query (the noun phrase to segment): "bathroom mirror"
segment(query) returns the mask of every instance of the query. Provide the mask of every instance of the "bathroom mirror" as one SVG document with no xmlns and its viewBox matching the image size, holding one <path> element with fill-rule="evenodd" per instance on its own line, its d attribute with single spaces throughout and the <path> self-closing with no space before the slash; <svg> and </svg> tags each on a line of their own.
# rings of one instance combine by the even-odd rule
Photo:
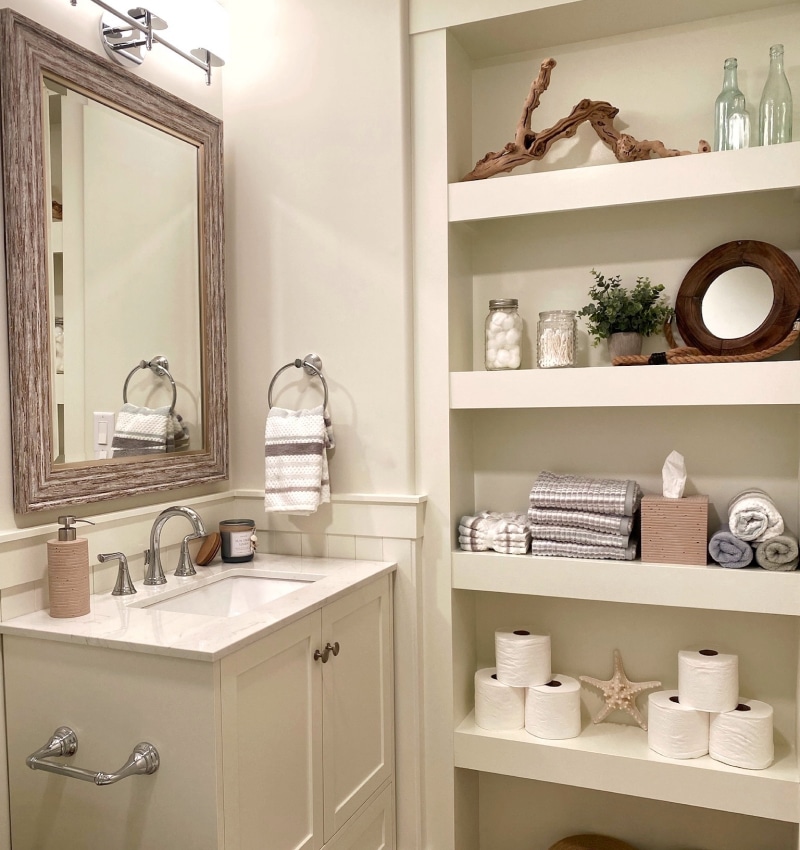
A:
<svg viewBox="0 0 800 850">
<path fill-rule="evenodd" d="M 3 49 L 0 55 L 0 79 L 15 511 L 20 513 L 226 479 L 228 462 L 222 206 L 222 126 L 217 119 L 8 9 L 0 13 Z M 147 411 L 173 408 L 187 427 L 178 451 L 157 451 L 102 458 L 95 455 L 95 412 L 119 413 L 124 397 Z M 168 372 L 147 367 L 156 356 L 168 359 Z"/>
<path fill-rule="evenodd" d="M 697 347 L 703 355 L 738 355 L 764 351 L 786 339 L 800 310 L 800 272 L 794 262 L 785 252 L 771 244 L 752 240 L 741 240 L 723 244 L 710 251 L 695 263 L 684 278 L 676 298 L 675 313 L 677 327 L 686 345 Z"/>
</svg>

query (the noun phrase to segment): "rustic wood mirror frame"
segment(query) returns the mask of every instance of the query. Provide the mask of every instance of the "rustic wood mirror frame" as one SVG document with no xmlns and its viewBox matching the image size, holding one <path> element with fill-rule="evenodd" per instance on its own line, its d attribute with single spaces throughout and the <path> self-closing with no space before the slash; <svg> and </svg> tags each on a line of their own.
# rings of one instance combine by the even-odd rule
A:
<svg viewBox="0 0 800 850">
<path fill-rule="evenodd" d="M 11 404 L 14 507 L 17 514 L 182 487 L 228 478 L 228 463 L 225 312 L 223 268 L 222 159 L 222 126 L 219 120 L 9 9 L 0 10 L 0 84 Z M 88 96 L 182 138 L 198 147 L 198 161 L 202 388 L 204 429 L 202 449 L 191 452 L 65 464 L 53 463 L 52 387 L 47 257 L 49 212 L 46 207 L 42 98 L 44 74 Z"/>
<path fill-rule="evenodd" d="M 756 353 L 772 347 L 787 337 L 800 310 L 800 271 L 791 258 L 779 248 L 768 243 L 750 240 L 727 242 L 713 249 L 695 263 L 684 278 L 676 299 L 675 314 L 678 330 L 686 345 L 697 347 L 703 355 L 734 355 Z M 773 285 L 773 303 L 768 315 L 758 328 L 746 336 L 728 339 L 719 338 L 709 331 L 702 317 L 702 301 L 709 287 L 722 273 L 741 266 L 755 267 L 766 273 Z"/>
</svg>

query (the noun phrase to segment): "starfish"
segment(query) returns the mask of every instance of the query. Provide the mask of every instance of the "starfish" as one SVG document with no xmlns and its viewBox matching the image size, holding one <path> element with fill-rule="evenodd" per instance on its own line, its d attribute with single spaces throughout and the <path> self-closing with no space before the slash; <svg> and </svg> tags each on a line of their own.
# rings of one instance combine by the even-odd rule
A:
<svg viewBox="0 0 800 850">
<path fill-rule="evenodd" d="M 636 721 L 642 729 L 647 730 L 647 725 L 636 704 L 636 697 L 642 692 L 660 687 L 662 683 L 658 681 L 640 682 L 631 682 L 626 676 L 619 650 L 614 649 L 614 674 L 610 680 L 601 680 L 586 676 L 579 676 L 581 681 L 602 691 L 605 704 L 592 721 L 596 724 L 602 722 L 614 711 L 619 710 L 627 711 Z"/>
</svg>

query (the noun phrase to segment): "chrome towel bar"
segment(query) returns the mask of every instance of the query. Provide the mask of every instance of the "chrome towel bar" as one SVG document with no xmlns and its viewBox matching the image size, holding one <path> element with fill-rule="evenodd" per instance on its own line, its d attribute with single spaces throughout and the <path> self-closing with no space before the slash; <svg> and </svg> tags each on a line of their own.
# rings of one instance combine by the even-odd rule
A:
<svg viewBox="0 0 800 850">
<path fill-rule="evenodd" d="M 41 770 L 93 783 L 100 786 L 113 784 L 127 777 L 139 774 L 148 775 L 155 773 L 160 766 L 160 757 L 155 747 L 151 744 L 144 742 L 137 744 L 125 764 L 118 770 L 112 773 L 88 770 L 61 763 L 50 762 L 45 759 L 56 756 L 72 756 L 77 752 L 78 744 L 77 735 L 69 726 L 58 727 L 46 744 L 27 757 L 26 763 L 32 770 Z"/>
<path fill-rule="evenodd" d="M 269 385 L 268 392 L 268 405 L 271 409 L 273 405 L 272 398 L 272 393 L 274 385 L 278 376 L 291 367 L 303 368 L 306 373 L 312 377 L 316 376 L 320 379 L 323 385 L 324 393 L 323 410 L 327 410 L 328 400 L 328 385 L 322 373 L 322 362 L 320 357 L 316 354 L 311 353 L 302 359 L 296 359 L 292 362 L 285 365 L 278 370 L 273 377 Z"/>
</svg>

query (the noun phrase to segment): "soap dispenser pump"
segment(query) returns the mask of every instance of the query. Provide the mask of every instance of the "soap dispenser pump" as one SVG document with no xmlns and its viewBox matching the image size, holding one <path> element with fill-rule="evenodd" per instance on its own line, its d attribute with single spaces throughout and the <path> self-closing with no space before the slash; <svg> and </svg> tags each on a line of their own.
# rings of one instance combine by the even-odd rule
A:
<svg viewBox="0 0 800 850">
<path fill-rule="evenodd" d="M 94 525 L 89 520 L 78 519 L 74 516 L 60 516 L 58 520 L 59 525 L 58 538 L 47 542 L 48 562 L 48 578 L 50 609 L 50 616 L 56 618 L 65 618 L 81 616 L 90 613 L 90 594 L 88 540 L 84 538 L 78 538 L 74 526 L 78 521 Z"/>
</svg>

